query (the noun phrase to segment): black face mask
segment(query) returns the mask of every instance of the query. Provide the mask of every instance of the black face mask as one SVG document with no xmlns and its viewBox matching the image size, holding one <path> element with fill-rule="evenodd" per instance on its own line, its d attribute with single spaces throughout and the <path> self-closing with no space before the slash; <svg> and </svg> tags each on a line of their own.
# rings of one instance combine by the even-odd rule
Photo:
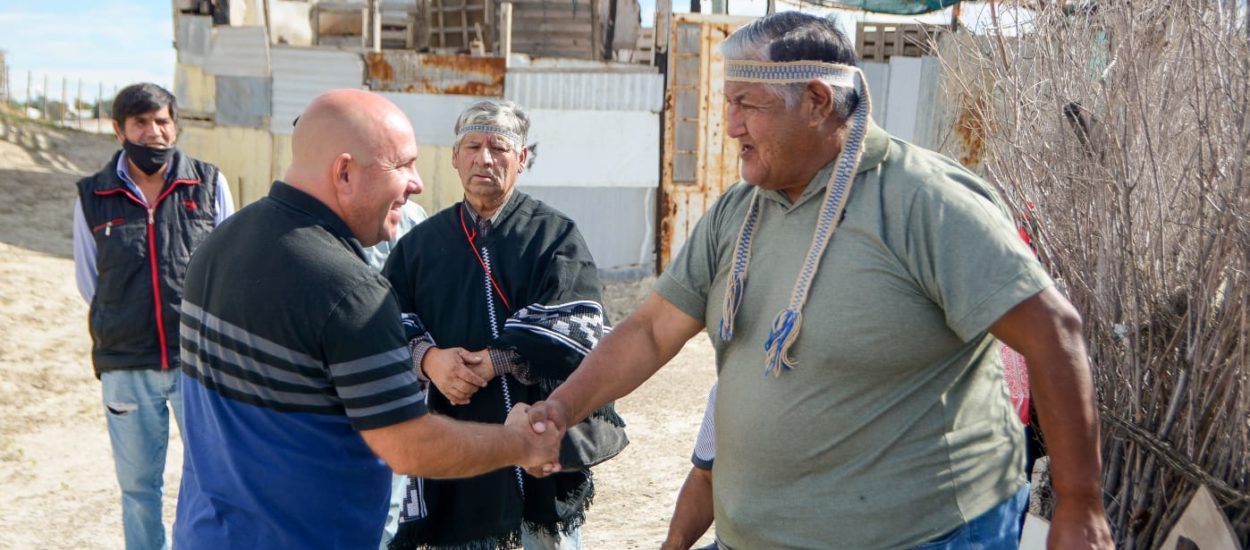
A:
<svg viewBox="0 0 1250 550">
<path fill-rule="evenodd" d="M 128 140 L 123 140 L 123 148 L 129 160 L 143 172 L 148 175 L 152 175 L 156 173 L 169 162 L 174 151 L 174 147 L 160 148 L 136 144 Z"/>
</svg>

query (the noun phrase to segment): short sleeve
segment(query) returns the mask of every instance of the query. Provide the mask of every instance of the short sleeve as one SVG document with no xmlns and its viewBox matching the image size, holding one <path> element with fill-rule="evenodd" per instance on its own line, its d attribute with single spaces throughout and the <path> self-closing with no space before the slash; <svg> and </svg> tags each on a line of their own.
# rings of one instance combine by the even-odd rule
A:
<svg viewBox="0 0 1250 550">
<path fill-rule="evenodd" d="M 717 384 L 714 384 L 710 390 L 702 422 L 700 426 L 691 460 L 695 467 L 706 470 L 712 470 L 715 457 L 715 417 L 714 412 L 716 400 Z"/>
<path fill-rule="evenodd" d="M 946 174 L 931 185 L 924 186 L 916 193 L 907 214 L 906 257 L 908 268 L 930 298 L 945 310 L 946 324 L 964 341 L 969 341 L 981 334 L 1012 308 L 1053 284 L 1038 261 L 1019 236 L 1012 223 L 992 199 L 971 190 L 975 184 L 964 184 L 957 179 L 972 176 L 961 174 Z"/>
<path fill-rule="evenodd" d="M 426 412 L 425 398 L 411 364 L 411 355 L 400 320 L 401 314 L 387 284 L 377 275 L 371 273 L 342 298 L 333 310 L 323 333 L 326 358 L 332 383 L 354 427 L 359 430 L 380 428 L 418 417 Z"/>
<path fill-rule="evenodd" d="M 734 194 L 731 187 L 696 224 L 685 244 L 657 280 L 655 287 L 656 292 L 685 313 L 696 319 L 705 320 L 709 293 L 717 273 L 718 243 L 719 237 L 718 222 Z"/>
</svg>

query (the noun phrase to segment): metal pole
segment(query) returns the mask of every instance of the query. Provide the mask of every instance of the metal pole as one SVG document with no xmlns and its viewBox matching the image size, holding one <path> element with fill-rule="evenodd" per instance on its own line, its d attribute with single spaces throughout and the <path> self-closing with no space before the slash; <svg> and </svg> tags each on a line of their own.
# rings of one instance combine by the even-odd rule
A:
<svg viewBox="0 0 1250 550">
<path fill-rule="evenodd" d="M 82 79 L 79 77 L 77 84 L 77 94 L 76 101 L 74 105 L 74 110 L 78 124 L 78 129 L 83 130 L 83 121 L 81 117 L 82 91 Z"/>
<path fill-rule="evenodd" d="M 40 118 L 43 120 L 47 120 L 48 116 L 47 112 L 48 90 L 48 77 L 46 73 L 45 74 L 43 81 L 41 116 Z"/>
<path fill-rule="evenodd" d="M 381 52 L 381 8 L 379 0 L 369 0 L 370 24 L 372 43 L 372 51 L 377 52 Z"/>
<path fill-rule="evenodd" d="M 66 117 L 68 109 L 67 78 L 63 76 L 62 81 L 62 106 L 59 118 L 59 122 L 62 127 L 64 127 L 66 123 Z"/>
<path fill-rule="evenodd" d="M 511 1 L 502 3 L 501 12 L 503 28 L 501 35 L 501 40 L 502 44 L 501 49 L 502 54 L 505 60 L 505 67 L 510 66 L 510 59 L 512 48 L 512 23 L 513 5 Z"/>
<path fill-rule="evenodd" d="M 31 101 L 32 85 L 32 80 L 33 78 L 32 71 L 28 70 L 28 74 L 26 90 L 24 101 L 23 116 L 26 112 L 25 107 L 29 107 Z"/>
</svg>

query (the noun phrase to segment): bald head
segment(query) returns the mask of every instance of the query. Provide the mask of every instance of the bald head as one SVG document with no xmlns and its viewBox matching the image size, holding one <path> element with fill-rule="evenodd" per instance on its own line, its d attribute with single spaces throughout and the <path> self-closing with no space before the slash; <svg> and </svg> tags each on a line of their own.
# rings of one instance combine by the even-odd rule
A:
<svg viewBox="0 0 1250 550">
<path fill-rule="evenodd" d="M 360 90 L 343 89 L 325 92 L 314 99 L 299 117 L 292 138 L 292 163 L 285 176 L 285 182 L 319 199 L 342 218 L 365 247 L 393 238 L 400 208 L 408 196 L 421 192 L 421 183 L 415 169 L 417 148 L 411 124 L 405 115 L 390 101 L 376 94 Z"/>
</svg>

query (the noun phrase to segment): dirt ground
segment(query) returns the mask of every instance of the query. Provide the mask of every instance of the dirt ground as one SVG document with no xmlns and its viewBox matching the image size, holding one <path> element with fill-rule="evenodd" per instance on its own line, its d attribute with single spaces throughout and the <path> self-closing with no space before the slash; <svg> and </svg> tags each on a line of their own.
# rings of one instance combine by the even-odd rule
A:
<svg viewBox="0 0 1250 550">
<path fill-rule="evenodd" d="M 63 131 L 0 118 L 0 280 L 0 442 L 0 549 L 53 548 L 113 549 L 122 547 L 119 491 L 116 484 L 98 384 L 91 372 L 85 306 L 74 283 L 70 228 L 76 180 L 102 166 L 117 146 L 110 137 Z M 689 467 L 689 457 L 708 389 L 714 378 L 713 353 L 706 337 L 697 337 L 681 354 L 643 387 L 617 404 L 627 423 L 632 444 L 620 456 L 596 469 L 597 497 L 583 532 L 584 547 L 595 549 L 656 548 L 663 539 L 676 495 Z M 609 284 L 606 300 L 617 320 L 648 292 L 650 282 Z M 172 523 L 182 459 L 181 439 L 173 430 L 166 474 L 165 518 Z"/>
</svg>

